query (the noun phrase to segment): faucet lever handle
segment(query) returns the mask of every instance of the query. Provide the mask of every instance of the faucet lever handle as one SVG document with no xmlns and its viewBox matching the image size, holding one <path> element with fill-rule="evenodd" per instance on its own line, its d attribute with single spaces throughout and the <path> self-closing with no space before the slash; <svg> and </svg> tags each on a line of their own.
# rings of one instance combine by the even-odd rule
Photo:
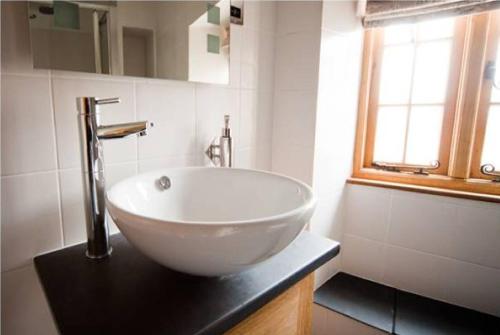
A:
<svg viewBox="0 0 500 335">
<path fill-rule="evenodd" d="M 102 105 L 107 104 L 120 103 L 120 98 L 118 97 L 114 97 L 112 98 L 96 99 L 96 105 Z"/>
</svg>

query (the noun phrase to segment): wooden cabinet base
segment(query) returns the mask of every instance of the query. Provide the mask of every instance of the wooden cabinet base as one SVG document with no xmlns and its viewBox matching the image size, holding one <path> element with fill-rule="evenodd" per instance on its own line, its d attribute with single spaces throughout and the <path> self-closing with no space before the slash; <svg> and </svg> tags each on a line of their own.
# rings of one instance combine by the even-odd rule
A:
<svg viewBox="0 0 500 335">
<path fill-rule="evenodd" d="M 266 334 L 279 335 L 310 335 L 312 327 L 312 316 L 313 288 L 314 280 L 313 273 L 309 275 L 273 300 L 261 308 L 229 331 L 224 335 L 262 335 Z"/>
</svg>

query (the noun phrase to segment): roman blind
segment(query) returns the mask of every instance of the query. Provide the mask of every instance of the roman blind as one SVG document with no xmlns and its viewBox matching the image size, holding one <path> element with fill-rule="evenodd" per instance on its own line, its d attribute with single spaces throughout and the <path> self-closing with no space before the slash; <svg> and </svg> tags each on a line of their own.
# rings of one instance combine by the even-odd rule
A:
<svg viewBox="0 0 500 335">
<path fill-rule="evenodd" d="M 364 27 L 368 28 L 384 26 L 401 23 L 412 23 L 424 20 L 441 17 L 465 15 L 477 13 L 496 9 L 500 8 L 500 1 L 496 0 L 398 0 L 360 0 L 358 7 L 359 14 L 362 18 Z"/>
</svg>

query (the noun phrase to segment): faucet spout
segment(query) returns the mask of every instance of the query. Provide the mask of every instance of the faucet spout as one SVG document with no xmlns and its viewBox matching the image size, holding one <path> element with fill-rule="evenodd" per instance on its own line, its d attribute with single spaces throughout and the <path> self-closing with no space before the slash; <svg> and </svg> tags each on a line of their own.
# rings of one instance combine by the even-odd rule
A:
<svg viewBox="0 0 500 335">
<path fill-rule="evenodd" d="M 147 129 L 154 125 L 146 121 L 107 125 L 100 125 L 100 106 L 109 104 L 120 103 L 120 98 L 99 99 L 95 97 L 79 97 L 77 101 L 79 129 L 80 135 L 83 190 L 84 191 L 87 232 L 87 257 L 94 259 L 104 258 L 110 255 L 112 250 L 109 240 L 109 233 L 106 212 L 106 188 L 104 168 L 104 160 L 101 140 L 122 138 L 134 134 L 142 136 L 146 134 Z"/>
<path fill-rule="evenodd" d="M 98 139 L 102 140 L 107 139 L 113 139 L 122 138 L 126 137 L 130 135 L 136 134 L 140 136 L 143 136 L 147 134 L 147 129 L 153 127 L 153 123 L 146 121 L 140 121 L 138 122 L 134 122 L 110 125 L 99 126 L 97 130 L 97 135 Z"/>
</svg>

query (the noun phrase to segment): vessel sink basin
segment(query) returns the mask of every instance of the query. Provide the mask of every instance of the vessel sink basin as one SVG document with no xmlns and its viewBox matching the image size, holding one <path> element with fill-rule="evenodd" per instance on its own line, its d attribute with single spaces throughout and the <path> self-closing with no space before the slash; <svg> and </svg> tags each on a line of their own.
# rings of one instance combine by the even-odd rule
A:
<svg viewBox="0 0 500 335">
<path fill-rule="evenodd" d="M 128 178 L 114 185 L 107 192 L 107 208 L 117 226 L 130 243 L 144 254 L 162 265 L 178 271 L 200 276 L 222 276 L 240 272 L 272 257 L 289 245 L 300 233 L 312 215 L 316 203 L 310 187 L 301 182 L 285 176 L 261 171 L 231 168 L 194 167 L 157 170 Z"/>
</svg>

